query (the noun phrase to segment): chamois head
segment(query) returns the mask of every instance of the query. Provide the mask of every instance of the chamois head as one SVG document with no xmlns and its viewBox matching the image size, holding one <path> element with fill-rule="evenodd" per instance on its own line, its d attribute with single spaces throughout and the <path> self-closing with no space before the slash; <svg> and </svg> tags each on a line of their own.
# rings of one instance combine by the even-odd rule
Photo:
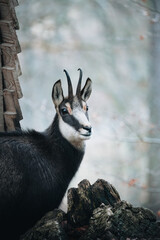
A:
<svg viewBox="0 0 160 240">
<path fill-rule="evenodd" d="M 78 83 L 76 93 L 77 94 L 73 95 L 73 90 L 71 80 L 69 75 L 65 69 L 64 71 L 65 73 L 67 78 L 68 84 L 68 97 L 64 98 L 63 92 L 61 84 L 61 80 L 59 80 L 54 84 L 52 92 L 52 98 L 55 105 L 56 111 L 58 115 L 59 123 L 59 128 L 62 135 L 65 138 L 73 145 L 78 148 L 82 148 L 82 142 L 85 140 L 89 139 L 91 135 L 91 125 L 89 121 L 88 114 L 88 107 L 86 102 L 90 96 L 92 89 L 92 83 L 90 79 L 88 78 L 82 90 L 81 91 L 82 74 L 82 70 L 78 69 L 80 72 L 79 80 Z"/>
</svg>

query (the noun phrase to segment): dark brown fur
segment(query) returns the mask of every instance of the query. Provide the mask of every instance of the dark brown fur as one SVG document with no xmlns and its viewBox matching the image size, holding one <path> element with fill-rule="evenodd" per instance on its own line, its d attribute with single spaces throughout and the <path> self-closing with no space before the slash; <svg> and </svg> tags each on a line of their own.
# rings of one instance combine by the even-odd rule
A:
<svg viewBox="0 0 160 240">
<path fill-rule="evenodd" d="M 56 114 L 54 122 L 45 132 L 41 133 L 35 131 L 6 133 L 0 133 L 0 239 L 10 239 L 17 239 L 18 236 L 23 233 L 47 212 L 59 206 L 70 181 L 76 172 L 80 164 L 84 154 L 84 152 L 80 151 L 75 148 L 66 140 L 62 136 L 58 127 L 58 118 Z"/>
</svg>

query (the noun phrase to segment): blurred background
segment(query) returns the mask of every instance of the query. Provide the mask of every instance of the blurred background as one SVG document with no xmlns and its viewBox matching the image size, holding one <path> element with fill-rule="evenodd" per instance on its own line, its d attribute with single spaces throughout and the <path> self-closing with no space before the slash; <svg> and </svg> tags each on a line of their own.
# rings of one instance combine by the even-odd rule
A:
<svg viewBox="0 0 160 240">
<path fill-rule="evenodd" d="M 145 206 L 155 211 L 160 216 L 160 93 L 160 0 L 154 0 L 55 0 L 19 0 L 19 5 L 16 9 L 17 15 L 20 25 L 20 29 L 17 33 L 22 50 L 19 58 L 23 74 L 20 78 L 20 82 L 24 96 L 20 101 L 24 119 L 20 122 L 23 129 L 33 128 L 39 131 L 45 130 L 52 122 L 55 112 L 51 97 L 52 86 L 58 79 L 62 80 L 64 91 L 67 95 L 67 84 L 63 69 L 68 71 L 75 87 L 79 76 L 78 68 L 83 69 L 83 85 L 88 76 L 93 80 L 93 92 L 89 102 L 89 113 L 94 132 L 92 138 L 87 143 L 86 153 L 80 168 L 69 187 L 75 187 L 83 179 L 88 179 L 92 184 L 99 178 L 103 178 L 113 184 L 119 192 L 122 198 L 137 206 Z M 63 202 L 63 208 L 65 208 L 66 202 L 66 197 Z"/>
</svg>

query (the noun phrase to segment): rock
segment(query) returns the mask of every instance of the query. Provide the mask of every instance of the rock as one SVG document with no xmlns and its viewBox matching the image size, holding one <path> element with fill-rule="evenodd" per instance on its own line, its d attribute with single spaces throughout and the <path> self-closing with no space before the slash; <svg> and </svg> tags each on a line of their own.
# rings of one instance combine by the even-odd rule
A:
<svg viewBox="0 0 160 240">
<path fill-rule="evenodd" d="M 66 217 L 66 215 L 62 210 L 56 209 L 48 213 L 39 221 L 37 223 L 33 228 L 29 230 L 22 236 L 21 236 L 20 240 L 60 240 L 66 240 L 68 239 L 66 234 L 62 226 L 62 222 L 65 221 Z"/>
</svg>

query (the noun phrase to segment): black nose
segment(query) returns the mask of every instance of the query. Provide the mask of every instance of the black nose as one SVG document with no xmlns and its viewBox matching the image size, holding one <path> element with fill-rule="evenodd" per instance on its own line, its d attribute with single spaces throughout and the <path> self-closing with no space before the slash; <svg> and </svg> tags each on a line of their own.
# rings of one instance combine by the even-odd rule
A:
<svg viewBox="0 0 160 240">
<path fill-rule="evenodd" d="M 92 127 L 84 126 L 83 125 L 83 129 L 87 130 L 90 134 L 92 130 Z"/>
</svg>

